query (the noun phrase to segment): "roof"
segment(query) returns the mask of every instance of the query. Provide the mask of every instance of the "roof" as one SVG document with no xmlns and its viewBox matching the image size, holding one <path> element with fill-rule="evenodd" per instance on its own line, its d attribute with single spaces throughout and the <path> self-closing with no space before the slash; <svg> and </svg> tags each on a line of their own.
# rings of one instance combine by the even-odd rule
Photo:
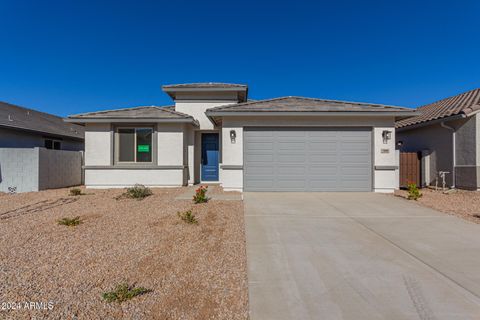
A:
<svg viewBox="0 0 480 320">
<path fill-rule="evenodd" d="M 126 108 L 120 109 L 108 110 L 72 115 L 67 118 L 66 121 L 79 123 L 94 122 L 147 122 L 151 121 L 158 122 L 183 122 L 192 123 L 198 126 L 198 122 L 191 116 L 174 110 L 173 106 L 139 106 L 137 107 Z"/>
<path fill-rule="evenodd" d="M 353 102 L 321 99 L 290 96 L 282 97 L 270 99 L 245 102 L 231 105 L 227 105 L 211 108 L 207 110 L 209 113 L 222 112 L 229 112 L 233 113 L 240 112 L 335 112 L 356 111 L 360 112 L 373 111 L 412 111 L 412 109 L 401 107 L 377 104 Z"/>
<path fill-rule="evenodd" d="M 162 86 L 163 89 L 178 88 L 234 88 L 247 89 L 248 87 L 247 85 L 243 84 L 222 83 L 212 82 L 207 82 L 203 83 L 196 83 L 176 84 L 166 85 Z"/>
<path fill-rule="evenodd" d="M 419 110 L 419 115 L 408 119 L 401 120 L 396 122 L 396 128 L 401 128 L 423 123 L 430 121 L 444 118 L 457 115 L 464 115 L 468 116 L 477 111 L 480 110 L 480 88 L 462 93 L 458 95 L 443 99 L 420 107 L 415 110 Z"/>
<path fill-rule="evenodd" d="M 75 124 L 65 123 L 62 118 L 54 115 L 22 107 L 4 102 L 0 102 L 0 126 L 53 135 L 84 140 L 84 127 Z"/>
<path fill-rule="evenodd" d="M 190 93 L 193 92 L 197 93 L 214 92 L 222 91 L 225 92 L 236 92 L 237 101 L 242 102 L 247 101 L 248 97 L 248 86 L 244 84 L 221 83 L 213 82 L 206 82 L 204 83 L 196 83 L 178 84 L 166 85 L 162 86 L 162 90 L 168 94 L 172 99 L 177 99 L 177 93 L 186 92 Z"/>
</svg>

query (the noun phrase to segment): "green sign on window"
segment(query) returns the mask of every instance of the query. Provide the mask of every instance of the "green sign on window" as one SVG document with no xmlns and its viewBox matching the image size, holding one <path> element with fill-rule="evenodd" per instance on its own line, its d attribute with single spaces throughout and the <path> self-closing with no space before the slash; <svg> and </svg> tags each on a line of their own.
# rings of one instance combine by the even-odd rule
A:
<svg viewBox="0 0 480 320">
<path fill-rule="evenodd" d="M 138 152 L 142 152 L 145 153 L 150 152 L 150 145 L 137 145 L 137 150 Z"/>
</svg>

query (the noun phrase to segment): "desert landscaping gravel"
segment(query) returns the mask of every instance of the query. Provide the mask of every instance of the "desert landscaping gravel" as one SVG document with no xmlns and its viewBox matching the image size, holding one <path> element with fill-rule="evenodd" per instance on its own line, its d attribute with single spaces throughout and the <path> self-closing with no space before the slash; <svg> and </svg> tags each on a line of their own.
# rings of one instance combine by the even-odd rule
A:
<svg viewBox="0 0 480 320">
<path fill-rule="evenodd" d="M 480 223 L 480 192 L 476 191 L 458 190 L 444 194 L 443 191 L 425 188 L 421 189 L 422 197 L 417 200 L 416 202 L 421 205 L 434 209 L 438 211 L 457 216 L 466 220 L 476 223 Z M 408 196 L 406 190 L 397 190 L 394 195 L 404 197 Z"/>
<path fill-rule="evenodd" d="M 248 319 L 248 307 L 243 203 L 239 201 L 213 201 L 203 204 L 195 204 L 188 200 L 175 200 L 175 196 L 186 190 L 181 188 L 171 189 L 152 189 L 153 195 L 139 201 L 134 199 L 116 199 L 124 190 L 86 190 L 87 195 L 69 196 L 69 188 L 12 195 L 0 194 L 0 303 L 4 310 L 0 310 L 0 319 L 238 319 Z M 102 298 L 102 293 L 113 290 L 120 282 L 153 290 L 122 303 L 107 303 Z M 198 224 L 188 224 L 180 220 L 176 212 L 191 209 L 197 218 Z M 84 223 L 71 227 L 57 224 L 58 220 L 65 217 L 72 218 L 79 215 Z M 45 303 L 27 307 L 24 302 Z M 210 192 L 223 192 L 214 188 Z M 47 310 L 34 310 L 43 306 Z"/>
</svg>

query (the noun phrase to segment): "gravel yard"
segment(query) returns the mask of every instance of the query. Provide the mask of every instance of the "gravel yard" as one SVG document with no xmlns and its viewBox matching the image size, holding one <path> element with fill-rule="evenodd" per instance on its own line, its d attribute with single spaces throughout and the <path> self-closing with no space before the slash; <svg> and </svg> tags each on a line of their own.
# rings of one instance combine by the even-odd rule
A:
<svg viewBox="0 0 480 320">
<path fill-rule="evenodd" d="M 25 302 L 53 302 L 53 310 L 0 310 L 0 318 L 15 319 L 31 318 L 90 319 L 247 319 L 248 309 L 243 203 L 239 201 L 211 201 L 205 204 L 194 204 L 189 200 L 174 200 L 177 195 L 184 192 L 184 188 L 170 189 L 152 189 L 153 194 L 143 200 L 125 199 L 115 200 L 124 190 L 86 190 L 87 195 L 69 197 L 68 188 L 13 195 L 0 195 L 0 303 L 9 308 L 5 303 L 20 302 L 23 309 Z M 110 291 L 122 282 L 154 290 L 122 303 L 107 303 L 101 298 L 104 292 Z M 198 220 L 198 224 L 188 224 L 180 220 L 176 212 L 192 209 Z M 80 216 L 84 223 L 74 227 L 60 225 L 56 222 L 62 218 Z M 223 192 L 218 188 L 210 188 L 211 192 Z"/>
<path fill-rule="evenodd" d="M 441 191 L 440 191 L 425 188 L 420 190 L 423 195 L 417 202 L 419 204 L 445 213 L 457 216 L 469 221 L 476 223 L 480 223 L 480 192 L 474 191 L 458 190 L 452 193 L 445 194 Z M 406 197 L 408 193 L 404 190 L 399 190 L 394 193 L 398 196 Z"/>
</svg>

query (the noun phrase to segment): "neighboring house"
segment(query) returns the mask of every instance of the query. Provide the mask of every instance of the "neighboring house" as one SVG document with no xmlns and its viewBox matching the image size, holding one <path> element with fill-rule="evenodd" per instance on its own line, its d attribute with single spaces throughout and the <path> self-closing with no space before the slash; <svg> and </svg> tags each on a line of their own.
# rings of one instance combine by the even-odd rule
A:
<svg viewBox="0 0 480 320">
<path fill-rule="evenodd" d="M 85 186 L 98 188 L 131 186 L 138 183 L 150 186 L 179 186 L 200 183 L 219 183 L 227 190 L 254 191 L 366 191 L 391 192 L 397 187 L 394 122 L 416 114 L 411 109 L 384 105 L 295 97 L 286 97 L 254 101 L 248 101 L 248 89 L 246 85 L 215 83 L 164 85 L 163 89 L 174 101 L 174 106 L 165 107 L 149 106 L 87 113 L 71 116 L 65 121 L 85 125 Z"/>
<path fill-rule="evenodd" d="M 0 102 L 0 148 L 24 148 L 43 147 L 50 149 L 78 151 L 83 150 L 84 146 L 84 127 L 73 124 L 65 123 L 61 117 L 25 108 L 4 102 Z"/>
<path fill-rule="evenodd" d="M 419 152 L 423 153 L 422 166 L 422 183 L 429 185 L 441 185 L 442 181 L 439 177 L 439 171 L 449 172 L 446 176 L 447 186 L 476 190 L 480 188 L 480 119 L 478 113 L 480 109 L 480 89 L 476 89 L 417 108 L 420 115 L 396 122 L 397 143 L 402 151 Z"/>
<path fill-rule="evenodd" d="M 36 191 L 51 188 L 57 188 L 82 184 L 82 151 L 84 147 L 84 127 L 73 124 L 65 123 L 61 117 L 29 109 L 6 103 L 0 101 L 0 192 L 23 192 Z"/>
</svg>

